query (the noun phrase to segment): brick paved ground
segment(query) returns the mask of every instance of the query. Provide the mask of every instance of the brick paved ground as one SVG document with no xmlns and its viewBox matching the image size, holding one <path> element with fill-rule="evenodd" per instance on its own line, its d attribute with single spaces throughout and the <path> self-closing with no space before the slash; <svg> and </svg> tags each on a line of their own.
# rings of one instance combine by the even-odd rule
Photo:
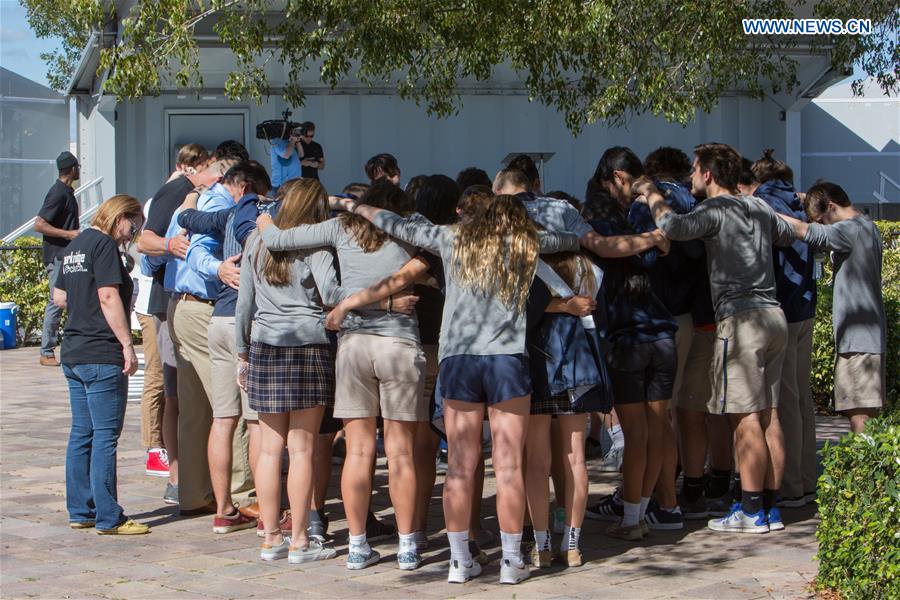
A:
<svg viewBox="0 0 900 600">
<path fill-rule="evenodd" d="M 604 523 L 587 521 L 581 538 L 587 564 L 577 569 L 551 568 L 516 587 L 496 586 L 499 566 L 495 560 L 479 578 L 465 585 L 448 585 L 445 580 L 448 549 L 441 528 L 439 476 L 432 509 L 431 547 L 424 566 L 416 572 L 399 572 L 395 566 L 396 541 L 376 545 L 384 557 L 380 565 L 352 574 L 344 567 L 346 527 L 335 486 L 328 507 L 339 550 L 338 559 L 299 568 L 284 561 L 263 564 L 258 558 L 258 539 L 252 530 L 217 537 L 211 533 L 211 517 L 181 519 L 161 499 L 165 480 L 143 475 L 144 449 L 139 446 L 139 405 L 130 402 L 119 452 L 119 499 L 132 518 L 152 525 L 151 535 L 131 538 L 99 537 L 93 530 L 75 531 L 68 529 L 64 495 L 64 454 L 70 416 L 64 378 L 59 370 L 39 366 L 36 348 L 0 352 L 0 591 L 2 598 L 263 598 L 316 597 L 330 598 L 479 597 L 735 598 L 804 597 L 815 570 L 814 509 L 785 510 L 786 532 L 761 536 L 718 535 L 693 522 L 683 532 L 653 533 L 643 544 L 610 540 L 601 533 Z M 383 458 L 379 463 L 375 509 L 390 520 Z M 591 473 L 591 500 L 611 491 L 617 481 L 613 476 Z M 820 439 L 835 439 L 846 429 L 839 419 L 823 418 L 819 422 Z M 485 489 L 487 526 L 496 532 L 493 479 L 489 476 Z M 494 547 L 488 551 L 496 559 L 500 548 Z"/>
</svg>

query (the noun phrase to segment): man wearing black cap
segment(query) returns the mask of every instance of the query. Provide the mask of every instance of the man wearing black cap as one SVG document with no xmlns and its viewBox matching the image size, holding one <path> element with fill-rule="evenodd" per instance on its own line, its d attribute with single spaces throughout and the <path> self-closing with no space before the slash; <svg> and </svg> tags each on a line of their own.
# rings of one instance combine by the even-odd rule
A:
<svg viewBox="0 0 900 600">
<path fill-rule="evenodd" d="M 69 152 L 63 151 L 56 160 L 59 177 L 47 194 L 35 221 L 34 230 L 43 235 L 43 261 L 48 274 L 51 290 L 58 273 L 61 257 L 68 243 L 79 234 L 79 206 L 74 194 L 72 183 L 80 178 L 79 164 L 75 156 Z M 58 331 L 62 310 L 50 300 L 45 309 L 42 334 L 40 364 L 44 366 L 60 366 L 53 352 L 57 344 Z"/>
</svg>

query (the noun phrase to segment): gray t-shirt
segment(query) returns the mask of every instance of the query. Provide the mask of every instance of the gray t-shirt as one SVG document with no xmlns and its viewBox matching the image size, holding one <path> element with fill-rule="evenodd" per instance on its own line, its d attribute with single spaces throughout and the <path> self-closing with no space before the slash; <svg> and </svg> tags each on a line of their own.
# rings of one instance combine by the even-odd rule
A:
<svg viewBox="0 0 900 600">
<path fill-rule="evenodd" d="M 445 298 L 439 342 L 439 360 L 458 355 L 504 355 L 525 354 L 525 326 L 526 316 L 508 307 L 495 298 L 469 288 L 460 286 L 456 279 L 450 263 L 457 229 L 453 226 L 436 225 L 419 215 L 406 219 L 389 211 L 381 210 L 372 222 L 391 236 L 441 256 L 446 280 Z M 575 235 L 540 232 L 541 253 L 552 253 L 564 251 L 577 251 L 579 247 L 578 239 Z"/>
<path fill-rule="evenodd" d="M 878 230 L 872 221 L 862 215 L 828 225 L 811 223 L 804 240 L 817 250 L 831 249 L 834 268 L 833 325 L 837 353 L 864 353 L 883 354 L 886 349 L 885 333 L 886 329 L 881 277 L 882 257 L 882 241 Z"/>
<path fill-rule="evenodd" d="M 318 224 L 302 225 L 283 231 L 272 225 L 260 233 L 263 241 L 270 250 L 285 250 L 331 246 L 336 250 L 339 264 L 341 285 L 347 289 L 363 289 L 395 273 L 417 253 L 414 248 L 389 239 L 376 251 L 366 253 L 356 241 L 353 235 L 346 230 L 340 219 L 336 218 Z M 368 308 L 352 312 L 360 318 L 352 319 L 353 327 L 342 331 L 403 338 L 419 342 L 418 323 L 415 314 L 406 315 L 381 309 Z"/>
<path fill-rule="evenodd" d="M 573 206 L 566 201 L 549 197 L 535 196 L 528 199 L 523 199 L 523 204 L 530 218 L 536 223 L 551 231 L 560 232 L 571 232 L 580 238 L 589 233 L 595 232 L 593 228 Z"/>
<path fill-rule="evenodd" d="M 778 218 L 775 212 L 761 199 L 750 196 L 721 195 L 702 201 L 691 213 L 681 214 L 667 212 L 657 221 L 657 225 L 669 239 L 677 241 L 701 239 L 705 245 L 712 298 L 717 322 L 744 311 L 780 306 L 775 297 L 775 285 L 772 244 L 789 246 L 795 239 L 790 225 Z"/>
<path fill-rule="evenodd" d="M 324 306 L 333 306 L 351 292 L 338 286 L 331 250 L 320 248 L 298 251 L 291 267 L 291 283 L 283 286 L 273 286 L 262 276 L 263 258 L 258 234 L 254 232 L 247 240 L 243 256 L 238 297 L 235 313 L 236 352 L 248 352 L 251 338 L 251 322 L 254 318 L 254 301 L 256 306 L 255 324 L 252 330 L 252 340 L 275 346 L 299 346 L 329 343 L 324 325 L 325 311 Z"/>
</svg>

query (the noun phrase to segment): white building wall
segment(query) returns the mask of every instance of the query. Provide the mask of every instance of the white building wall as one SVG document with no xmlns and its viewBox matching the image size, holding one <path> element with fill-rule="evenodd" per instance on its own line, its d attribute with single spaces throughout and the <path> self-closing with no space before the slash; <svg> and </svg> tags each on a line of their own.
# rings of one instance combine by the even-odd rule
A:
<svg viewBox="0 0 900 600">
<path fill-rule="evenodd" d="M 361 167 L 370 156 L 380 152 L 392 152 L 399 160 L 404 182 L 416 174 L 445 173 L 452 176 L 468 165 L 483 168 L 492 176 L 501 166 L 501 160 L 510 152 L 555 152 L 555 156 L 545 166 L 545 190 L 562 189 L 580 197 L 605 147 L 626 144 L 642 157 L 659 146 L 671 145 L 689 152 L 698 143 L 715 140 L 732 144 L 750 157 L 757 157 L 764 148 L 773 147 L 781 157 L 784 152 L 784 123 L 779 120 L 779 107 L 772 102 L 736 97 L 725 97 L 711 114 L 702 114 L 685 128 L 651 116 L 634 117 L 625 127 L 588 126 L 577 139 L 567 131 L 561 114 L 521 96 L 479 95 L 464 97 L 460 114 L 448 119 L 430 118 L 422 109 L 393 95 L 309 95 L 306 107 L 292 115 L 294 121 L 312 120 L 317 124 L 316 140 L 324 146 L 327 163 L 321 178 L 329 191 L 337 191 L 347 183 L 366 179 Z M 165 149 L 165 110 L 188 109 L 248 108 L 252 136 L 257 122 L 280 117 L 283 104 L 274 100 L 261 106 L 229 102 L 220 97 L 209 99 L 165 95 L 117 105 L 116 138 L 116 191 L 144 198 L 152 195 L 168 174 L 168 157 Z M 253 139 L 248 147 L 253 158 L 269 165 L 269 155 L 266 141 Z M 103 188 L 107 195 L 114 190 Z"/>
</svg>

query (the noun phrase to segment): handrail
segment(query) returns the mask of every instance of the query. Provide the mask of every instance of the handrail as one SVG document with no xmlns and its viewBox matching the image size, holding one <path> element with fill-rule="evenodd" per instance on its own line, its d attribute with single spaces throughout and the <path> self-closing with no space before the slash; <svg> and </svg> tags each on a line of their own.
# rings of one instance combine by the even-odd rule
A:
<svg viewBox="0 0 900 600">
<path fill-rule="evenodd" d="M 9 244 L 11 243 L 29 231 L 33 229 L 37 217 L 35 216 L 15 229 L 4 237 L 2 239 L 3 244 Z M 73 191 L 76 198 L 96 186 L 100 185 L 104 178 L 100 176 L 91 181 L 80 186 Z M 96 207 L 92 207 L 87 211 L 92 213 L 96 211 Z M 81 217 L 80 221 L 84 219 Z"/>
<path fill-rule="evenodd" d="M 880 177 L 880 192 L 883 196 L 885 192 L 885 181 L 890 183 L 896 188 L 900 191 L 900 183 L 898 183 L 885 173 L 883 171 L 879 171 L 878 173 Z"/>
</svg>

